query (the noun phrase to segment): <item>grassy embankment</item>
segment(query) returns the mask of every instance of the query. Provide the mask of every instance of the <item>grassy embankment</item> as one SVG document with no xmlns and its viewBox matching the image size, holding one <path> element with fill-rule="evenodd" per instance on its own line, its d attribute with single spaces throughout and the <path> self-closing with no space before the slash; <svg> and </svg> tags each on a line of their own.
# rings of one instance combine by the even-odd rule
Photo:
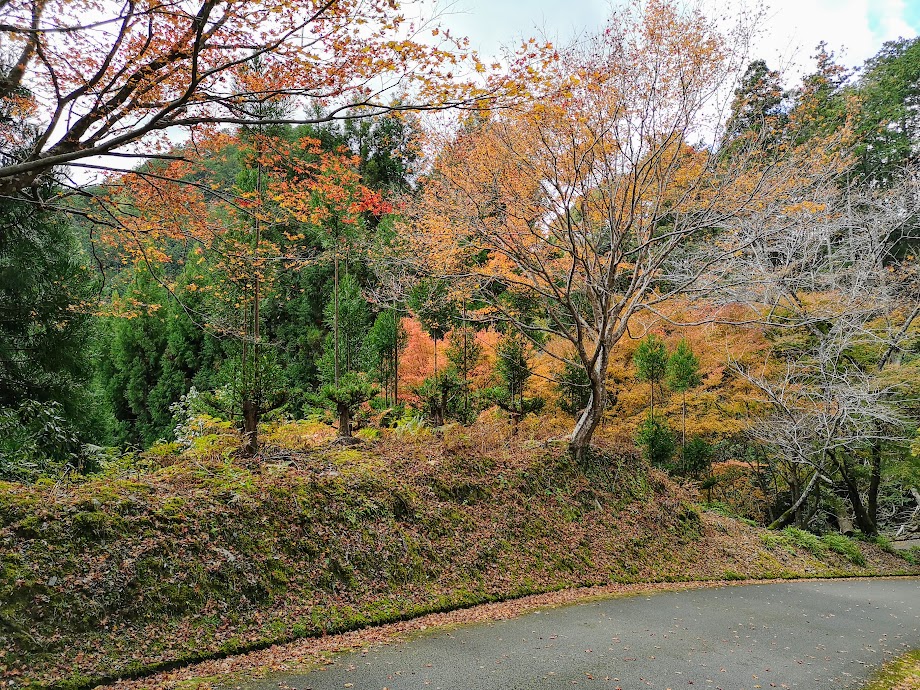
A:
<svg viewBox="0 0 920 690">
<path fill-rule="evenodd" d="M 914 650 L 886 664 L 876 675 L 872 682 L 864 690 L 915 690 L 920 687 L 920 650 Z"/>
<path fill-rule="evenodd" d="M 628 455 L 604 455 L 588 467 L 574 467 L 557 444 L 543 442 L 536 422 L 509 442 L 503 425 L 386 436 L 352 449 L 330 444 L 325 426 L 290 424 L 267 435 L 269 447 L 261 462 L 245 464 L 224 451 L 217 436 L 181 457 L 160 457 L 144 472 L 133 464 L 81 482 L 27 486 L 0 483 L 0 676 L 23 686 L 87 687 L 99 680 L 143 673 L 169 665 L 256 648 L 276 642 L 344 630 L 538 592 L 605 583 L 894 574 L 915 570 L 908 562 L 873 545 L 839 538 L 821 540 L 797 531 L 773 534 L 699 506 L 692 495 Z"/>
</svg>

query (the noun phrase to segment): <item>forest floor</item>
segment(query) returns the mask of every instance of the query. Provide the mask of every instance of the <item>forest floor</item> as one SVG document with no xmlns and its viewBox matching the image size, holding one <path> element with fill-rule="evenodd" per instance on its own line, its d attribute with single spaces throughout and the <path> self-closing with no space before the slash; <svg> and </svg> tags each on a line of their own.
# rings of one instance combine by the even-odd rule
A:
<svg viewBox="0 0 920 690">
<path fill-rule="evenodd" d="M 355 447 L 339 447 L 319 424 L 293 423 L 268 432 L 263 456 L 244 462 L 211 440 L 182 455 L 144 456 L 80 481 L 25 485 L 0 483 L 0 677 L 13 687 L 87 688 L 119 679 L 172 671 L 176 678 L 146 687 L 177 687 L 183 665 L 253 651 L 272 666 L 272 645 L 300 641 L 321 653 L 333 634 L 382 635 L 380 624 L 423 625 L 403 622 L 446 612 L 534 595 L 584 596 L 559 592 L 584 587 L 675 587 L 673 583 L 916 574 L 914 562 L 868 542 L 825 540 L 793 530 L 774 534 L 700 506 L 697 495 L 626 454 L 610 451 L 579 467 L 537 426 L 520 428 L 516 437 L 486 425 L 387 435 Z"/>
</svg>

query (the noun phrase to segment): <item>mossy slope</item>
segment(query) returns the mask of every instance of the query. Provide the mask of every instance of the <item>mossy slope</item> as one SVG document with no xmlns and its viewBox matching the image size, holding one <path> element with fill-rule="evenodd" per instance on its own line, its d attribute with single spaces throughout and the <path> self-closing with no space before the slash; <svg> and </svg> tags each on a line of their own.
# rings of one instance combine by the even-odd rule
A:
<svg viewBox="0 0 920 690">
<path fill-rule="evenodd" d="M 687 494 L 631 459 L 601 459 L 589 468 L 576 468 L 553 447 L 507 448 L 490 452 L 470 438 L 392 440 L 359 449 L 322 448 L 247 466 L 223 460 L 184 462 L 132 479 L 98 479 L 62 488 L 0 484 L 0 651 L 0 675 L 26 686 L 80 687 L 100 678 L 134 674 L 161 664 L 225 653 L 301 636 L 340 630 L 529 593 L 608 582 L 888 574 L 908 568 L 906 562 L 864 543 L 860 559 L 829 549 L 810 551 L 789 539 L 762 539 L 763 531 L 699 509 Z"/>
</svg>

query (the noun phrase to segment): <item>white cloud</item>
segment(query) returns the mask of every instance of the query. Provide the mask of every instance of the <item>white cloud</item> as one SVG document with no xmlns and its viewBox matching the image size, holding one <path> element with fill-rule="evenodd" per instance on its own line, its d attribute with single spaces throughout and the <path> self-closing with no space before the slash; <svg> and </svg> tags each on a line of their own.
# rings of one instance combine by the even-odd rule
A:
<svg viewBox="0 0 920 690">
<path fill-rule="evenodd" d="M 857 66 L 876 53 L 884 42 L 900 37 L 912 37 L 920 33 L 920 27 L 910 25 L 907 16 L 905 0 L 771 0 L 767 20 L 761 28 L 764 34 L 754 49 L 771 64 L 788 67 L 793 74 L 800 74 L 811 67 L 810 56 L 819 42 L 823 39 L 837 54 L 839 61 L 848 66 Z"/>
<path fill-rule="evenodd" d="M 768 4 L 767 19 L 761 27 L 762 35 L 753 48 L 752 58 L 763 57 L 771 66 L 787 68 L 793 77 L 807 72 L 813 66 L 810 57 L 819 41 L 824 40 L 844 65 L 856 67 L 876 53 L 884 42 L 899 37 L 913 37 L 920 34 L 920 14 L 914 11 L 912 25 L 908 4 L 916 5 L 920 0 L 763 0 Z M 501 45 L 511 45 L 518 37 L 531 35 L 545 29 L 549 35 L 564 40 L 581 31 L 598 29 L 602 26 L 611 3 L 606 0 L 456 0 L 449 9 L 453 14 L 445 17 L 446 23 L 459 33 L 467 35 L 485 55 L 495 54 Z M 752 4 L 755 0 L 709 0 L 707 4 L 715 9 Z M 612 4 L 620 4 L 624 0 L 614 0 Z"/>
</svg>

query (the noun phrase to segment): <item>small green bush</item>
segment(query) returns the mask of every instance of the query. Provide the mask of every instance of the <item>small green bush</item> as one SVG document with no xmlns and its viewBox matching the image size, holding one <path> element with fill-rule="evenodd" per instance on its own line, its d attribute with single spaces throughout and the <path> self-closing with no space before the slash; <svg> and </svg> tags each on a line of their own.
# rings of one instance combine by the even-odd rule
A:
<svg viewBox="0 0 920 690">
<path fill-rule="evenodd" d="M 819 537 L 809 532 L 793 527 L 788 527 L 783 530 L 783 534 L 792 545 L 807 551 L 816 557 L 820 557 L 826 553 L 826 547 Z"/>
<path fill-rule="evenodd" d="M 856 543 L 845 535 L 829 533 L 822 536 L 821 541 L 827 548 L 836 553 L 842 554 L 855 564 L 862 566 L 866 565 L 866 560 Z"/>
<path fill-rule="evenodd" d="M 782 534 L 770 532 L 766 532 L 761 535 L 761 539 L 765 546 L 769 548 L 781 547 L 788 548 L 788 542 Z"/>
<path fill-rule="evenodd" d="M 687 476 L 698 476 L 707 470 L 711 465 L 713 450 L 713 446 L 705 439 L 698 436 L 694 436 L 687 441 L 682 451 L 681 468 L 681 473 Z"/>
<path fill-rule="evenodd" d="M 665 420 L 657 416 L 649 415 L 638 427 L 636 435 L 636 442 L 640 449 L 645 460 L 655 467 L 669 469 L 676 449 L 676 445 L 673 433 Z"/>
<path fill-rule="evenodd" d="M 894 548 L 893 548 L 891 539 L 883 535 L 875 535 L 870 541 L 878 546 L 883 550 L 889 553 L 894 553 Z"/>
<path fill-rule="evenodd" d="M 705 510 L 728 518 L 735 518 L 738 516 L 733 509 L 724 502 L 715 501 L 711 502 L 701 503 L 701 507 Z"/>
</svg>

